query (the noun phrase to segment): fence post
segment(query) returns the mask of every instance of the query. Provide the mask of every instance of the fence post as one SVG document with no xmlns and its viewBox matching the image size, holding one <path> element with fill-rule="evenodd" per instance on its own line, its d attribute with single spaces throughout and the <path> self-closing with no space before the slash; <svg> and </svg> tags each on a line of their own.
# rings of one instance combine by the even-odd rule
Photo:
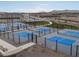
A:
<svg viewBox="0 0 79 59">
<path fill-rule="evenodd" d="M 36 45 L 37 43 L 37 34 L 35 39 Z"/>
<path fill-rule="evenodd" d="M 9 40 L 9 32 L 7 32 L 7 36 Z"/>
<path fill-rule="evenodd" d="M 27 25 L 25 26 L 26 28 L 27 31 Z"/>
<path fill-rule="evenodd" d="M 39 38 L 40 36 L 40 31 L 38 31 L 39 33 Z"/>
<path fill-rule="evenodd" d="M 14 38 L 14 32 L 12 32 L 13 40 L 14 41 L 15 41 Z"/>
<path fill-rule="evenodd" d="M 23 31 L 25 29 L 25 25 L 23 25 Z"/>
<path fill-rule="evenodd" d="M 72 56 L 72 43 L 70 46 L 70 56 Z"/>
<path fill-rule="evenodd" d="M 31 34 L 32 36 L 32 43 L 33 41 L 33 33 Z"/>
<path fill-rule="evenodd" d="M 47 46 L 46 47 L 47 44 L 46 38 L 47 39 L 45 36 L 45 49 Z"/>
<path fill-rule="evenodd" d="M 49 29 L 49 35 L 51 33 L 51 29 Z"/>
<path fill-rule="evenodd" d="M 56 39 L 56 53 L 58 49 L 58 43 Z"/>
<path fill-rule="evenodd" d="M 1 35 L 1 29 L 0 31 L 0 37 Z"/>
<path fill-rule="evenodd" d="M 19 23 L 17 27 L 18 29 L 19 31 Z"/>
<path fill-rule="evenodd" d="M 28 42 L 29 40 L 29 32 L 28 34 Z"/>
<path fill-rule="evenodd" d="M 20 43 L 20 34 L 19 36 L 19 45 Z"/>
<path fill-rule="evenodd" d="M 45 34 L 45 29 L 44 31 L 44 36 Z"/>
<path fill-rule="evenodd" d="M 5 29 L 3 29 L 2 33 L 3 31 L 3 36 L 4 38 L 4 33 Z"/>
<path fill-rule="evenodd" d="M 4 36 L 5 38 L 6 31 L 4 27 Z"/>
<path fill-rule="evenodd" d="M 78 44 L 76 47 L 76 58 L 78 55 Z"/>
</svg>

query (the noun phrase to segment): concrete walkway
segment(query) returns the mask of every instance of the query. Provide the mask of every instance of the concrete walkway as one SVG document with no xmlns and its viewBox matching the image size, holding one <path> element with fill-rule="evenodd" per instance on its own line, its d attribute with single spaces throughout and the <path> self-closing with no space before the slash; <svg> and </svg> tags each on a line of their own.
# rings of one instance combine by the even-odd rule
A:
<svg viewBox="0 0 79 59">
<path fill-rule="evenodd" d="M 31 42 L 21 46 L 17 47 L 14 46 L 5 41 L 1 39 L 0 40 L 0 52 L 2 55 L 3 56 L 10 56 L 18 53 L 22 51 L 23 51 L 23 50 L 35 45 L 35 43 Z"/>
<path fill-rule="evenodd" d="M 16 47 L 3 40 L 1 38 L 0 41 L 0 46 L 4 46 L 3 47 L 8 49 L 6 50 L 11 50 L 16 48 Z"/>
</svg>

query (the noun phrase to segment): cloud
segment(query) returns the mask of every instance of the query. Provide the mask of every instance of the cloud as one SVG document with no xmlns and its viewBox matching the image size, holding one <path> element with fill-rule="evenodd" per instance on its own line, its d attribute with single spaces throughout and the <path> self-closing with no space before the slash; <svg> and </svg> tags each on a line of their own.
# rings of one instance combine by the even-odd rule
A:
<svg viewBox="0 0 79 59">
<path fill-rule="evenodd" d="M 48 4 L 38 4 L 41 6 L 48 6 Z"/>
<path fill-rule="evenodd" d="M 37 5 L 32 8 L 26 9 L 28 8 L 21 9 L 17 9 L 14 11 L 19 12 L 47 12 L 51 10 L 47 8 L 48 4 L 40 4 L 38 5 Z"/>
<path fill-rule="evenodd" d="M 37 5 L 32 8 L 30 7 L 28 10 L 26 6 L 26 8 L 21 8 L 23 9 L 20 8 L 12 10 L 7 10 L 7 12 L 47 12 L 51 10 L 48 8 L 48 4 L 39 4 Z"/>
<path fill-rule="evenodd" d="M 24 9 L 19 9 L 16 11 L 23 12 L 47 12 L 51 10 L 48 8 L 48 4 L 39 4 L 37 5 L 32 8 L 26 9 L 28 8 Z"/>
<path fill-rule="evenodd" d="M 26 11 L 33 12 L 38 12 L 45 11 L 46 12 L 51 10 L 48 8 L 47 9 L 48 5 L 49 4 L 40 4 L 31 9 L 29 9 Z"/>
</svg>

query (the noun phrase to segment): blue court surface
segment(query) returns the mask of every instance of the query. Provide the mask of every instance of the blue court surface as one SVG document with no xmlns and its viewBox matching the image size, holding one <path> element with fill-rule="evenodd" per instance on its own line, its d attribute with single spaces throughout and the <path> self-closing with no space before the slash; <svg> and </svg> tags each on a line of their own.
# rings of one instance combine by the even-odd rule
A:
<svg viewBox="0 0 79 59">
<path fill-rule="evenodd" d="M 76 42 L 76 40 L 68 39 L 70 38 L 65 38 L 58 36 L 54 36 L 47 39 L 48 40 L 52 42 L 56 42 L 57 41 L 59 43 L 66 45 L 71 45 Z"/>
<path fill-rule="evenodd" d="M 72 31 L 68 30 L 70 31 L 64 31 L 63 34 L 75 36 L 79 37 L 79 31 Z"/>
<path fill-rule="evenodd" d="M 48 32 L 50 29 L 46 27 L 40 27 L 38 28 L 33 29 L 36 31 L 44 32 Z"/>
<path fill-rule="evenodd" d="M 11 27 L 12 25 L 12 23 L 7 23 L 9 24 L 0 24 L 0 28 L 2 28 Z M 13 26 L 15 26 L 19 25 L 19 23 L 13 23 Z"/>
<path fill-rule="evenodd" d="M 6 24 L 0 24 L 0 27 L 6 27 L 8 25 Z"/>
<path fill-rule="evenodd" d="M 0 24 L 0 31 L 5 31 L 3 30 L 7 28 L 7 25 L 5 24 Z"/>
<path fill-rule="evenodd" d="M 15 32 L 14 34 L 21 37 L 25 38 L 29 36 L 29 35 L 33 35 L 32 34 L 31 32 L 21 31 L 23 32 Z"/>
<path fill-rule="evenodd" d="M 16 22 L 14 23 L 13 24 L 13 25 L 11 24 L 13 23 L 9 23 L 10 26 L 12 26 L 16 27 L 15 26 L 25 25 L 23 23 Z"/>
<path fill-rule="evenodd" d="M 0 26 L 0 30 L 2 31 L 6 28 L 11 28 L 13 26 L 13 27 L 15 27 L 19 26 L 19 27 L 24 25 L 26 24 L 20 23 L 15 22 L 15 24 L 14 22 L 13 25 L 12 24 L 12 23 L 8 23 L 8 24 L 1 23 Z"/>
</svg>

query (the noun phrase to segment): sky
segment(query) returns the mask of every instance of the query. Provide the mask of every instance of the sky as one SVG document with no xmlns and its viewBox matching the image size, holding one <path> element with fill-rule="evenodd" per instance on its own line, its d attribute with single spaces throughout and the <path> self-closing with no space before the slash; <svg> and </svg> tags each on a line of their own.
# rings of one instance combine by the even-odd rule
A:
<svg viewBox="0 0 79 59">
<path fill-rule="evenodd" d="M 54 10 L 79 10 L 79 1 L 0 1 L 0 12 L 45 12 L 43 11 L 48 12 Z"/>
</svg>

